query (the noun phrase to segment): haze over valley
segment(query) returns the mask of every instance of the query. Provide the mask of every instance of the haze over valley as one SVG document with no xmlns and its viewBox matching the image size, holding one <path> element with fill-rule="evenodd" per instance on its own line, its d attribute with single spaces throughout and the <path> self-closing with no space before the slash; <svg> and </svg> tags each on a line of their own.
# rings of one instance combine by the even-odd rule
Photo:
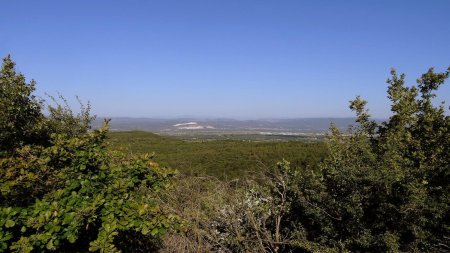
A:
<svg viewBox="0 0 450 253">
<path fill-rule="evenodd" d="M 226 119 L 209 119 L 187 118 L 161 119 L 151 118 L 140 118 L 112 117 L 110 123 L 111 131 L 143 131 L 152 132 L 164 135 L 181 136 L 202 136 L 241 135 L 258 135 L 271 138 L 275 136 L 286 137 L 299 137 L 322 138 L 328 131 L 332 123 L 341 130 L 345 130 L 354 123 L 355 118 L 311 118 L 289 119 L 270 119 L 248 120 Z M 100 117 L 95 120 L 95 126 L 100 126 L 105 118 Z"/>
</svg>

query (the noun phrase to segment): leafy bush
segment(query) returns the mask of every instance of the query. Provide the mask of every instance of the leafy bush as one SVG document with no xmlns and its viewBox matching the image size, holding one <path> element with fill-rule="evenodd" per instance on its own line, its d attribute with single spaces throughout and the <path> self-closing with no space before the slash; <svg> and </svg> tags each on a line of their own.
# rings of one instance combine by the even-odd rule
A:
<svg viewBox="0 0 450 253">
<path fill-rule="evenodd" d="M 91 129 L 91 124 L 95 118 L 95 116 L 91 116 L 90 113 L 91 107 L 89 103 L 85 107 L 78 97 L 77 98 L 80 105 L 80 112 L 77 114 L 74 113 L 68 104 L 67 100 L 61 95 L 59 95 L 59 101 L 52 96 L 48 95 L 52 101 L 54 105 L 47 105 L 47 110 L 49 115 L 45 119 L 45 124 L 46 128 L 49 133 L 61 133 L 65 134 L 69 137 L 75 137 L 86 132 Z"/>
<path fill-rule="evenodd" d="M 338 250 L 384 252 L 388 251 L 431 252 L 449 250 L 450 226 L 450 186 L 450 117 L 446 116 L 443 104 L 437 107 L 433 106 L 434 91 L 448 78 L 450 70 L 443 73 L 436 73 L 431 69 L 417 80 L 418 86 L 407 87 L 404 83 L 404 75 L 398 76 L 394 70 L 389 81 L 388 96 L 392 103 L 391 108 L 393 114 L 388 121 L 378 124 L 370 120 L 365 101 L 359 98 L 351 102 L 350 108 L 356 111 L 358 126 L 351 128 L 349 133 L 342 133 L 332 126 L 328 144 L 331 153 L 319 171 L 306 171 L 299 176 L 297 185 L 294 189 L 297 193 L 291 207 L 291 214 L 285 221 L 285 225 L 294 230 L 296 226 L 307 241 L 317 243 Z"/>
<path fill-rule="evenodd" d="M 42 105 L 42 101 L 38 100 L 32 93 L 35 89 L 35 81 L 33 80 L 27 84 L 24 75 L 15 72 L 15 64 L 9 55 L 3 59 L 2 68 L 0 72 L 0 156 L 5 156 L 11 153 L 17 147 L 34 142 L 39 140 L 39 124 L 42 120 L 43 116 L 41 112 Z"/>
<path fill-rule="evenodd" d="M 163 211 L 155 200 L 155 193 L 169 186 L 169 179 L 174 172 L 160 168 L 147 156 L 127 156 L 117 152 L 109 152 L 105 146 L 105 140 L 108 129 L 108 121 L 100 129 L 89 131 L 89 110 L 83 110 L 81 116 L 74 116 L 68 108 L 59 106 L 50 111 L 50 117 L 44 117 L 40 111 L 40 105 L 30 93 L 34 88 L 34 83 L 29 85 L 24 82 L 23 75 L 15 73 L 14 66 L 9 56 L 4 59 L 3 69 L 1 78 L 2 82 L 1 91 L 3 96 L 1 102 L 8 112 L 24 112 L 10 128 L 3 128 L 1 150 L 4 155 L 0 160 L 0 251 L 29 252 L 35 250 L 40 252 L 45 251 L 83 252 L 88 251 L 113 252 L 125 248 L 129 251 L 147 251 L 154 246 L 154 240 L 167 231 L 178 227 L 176 217 Z M 9 114 L 2 114 L 1 126 L 8 126 Z M 14 86 L 17 93 L 12 93 L 8 90 Z M 24 119 L 34 114 L 29 123 Z M 31 125 L 41 125 L 36 131 Z M 15 96 L 19 96 L 21 103 L 17 103 Z M 13 126 L 19 129 L 13 131 Z M 42 141 L 43 136 L 48 139 Z M 138 234 L 142 236 L 131 236 Z"/>
</svg>

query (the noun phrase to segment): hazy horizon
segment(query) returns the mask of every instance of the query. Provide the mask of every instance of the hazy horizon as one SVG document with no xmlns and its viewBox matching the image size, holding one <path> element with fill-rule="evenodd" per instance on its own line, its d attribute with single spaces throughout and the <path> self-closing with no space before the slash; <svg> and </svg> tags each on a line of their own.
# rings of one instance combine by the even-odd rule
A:
<svg viewBox="0 0 450 253">
<path fill-rule="evenodd" d="M 357 118 L 355 117 L 309 117 L 264 117 L 259 118 L 243 117 L 226 117 L 204 116 L 178 116 L 170 117 L 172 116 L 152 117 L 144 117 L 122 116 L 109 116 L 95 115 L 97 119 L 137 119 L 160 120 L 227 120 L 246 121 L 250 121 L 254 120 L 256 121 L 285 120 L 292 120 L 315 119 L 350 119 L 352 120 Z M 382 118 L 372 117 L 372 119 L 377 120 L 385 120 L 389 118 Z"/>
<path fill-rule="evenodd" d="M 348 129 L 350 125 L 355 125 L 355 118 L 306 118 L 284 119 L 241 119 L 219 118 L 142 118 L 116 117 L 111 119 L 109 126 L 111 131 L 146 131 L 166 135 L 201 135 L 220 136 L 229 134 L 234 135 L 246 135 L 271 136 L 275 135 L 290 136 L 306 136 L 323 135 L 329 131 L 331 124 L 344 131 Z M 102 126 L 103 118 L 99 117 L 92 123 L 93 129 Z M 383 120 L 375 120 L 379 122 Z"/>
<path fill-rule="evenodd" d="M 431 66 L 437 71 L 445 71 L 450 65 L 450 51 L 448 47 L 450 40 L 450 1 L 282 1 L 163 1 L 85 1 L 65 2 L 49 1 L 10 1 L 2 3 L 0 56 L 11 55 L 19 70 L 29 79 L 37 80 L 37 95 L 44 97 L 45 92 L 54 95 L 61 93 L 76 111 L 76 94 L 83 101 L 91 101 L 94 114 L 111 117 L 158 118 L 226 118 L 249 119 L 286 118 L 346 118 L 355 116 L 348 108 L 348 101 L 359 95 L 368 101 L 369 112 L 376 118 L 387 118 L 390 114 L 389 102 L 386 96 L 387 80 L 391 66 L 406 74 L 407 85 L 415 84 L 415 80 Z M 439 91 L 436 101 L 450 101 L 450 86 L 444 85 Z"/>
</svg>

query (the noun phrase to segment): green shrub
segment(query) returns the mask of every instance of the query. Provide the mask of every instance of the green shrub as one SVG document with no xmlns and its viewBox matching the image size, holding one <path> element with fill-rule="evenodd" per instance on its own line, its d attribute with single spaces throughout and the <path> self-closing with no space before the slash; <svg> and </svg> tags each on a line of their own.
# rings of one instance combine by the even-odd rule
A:
<svg viewBox="0 0 450 253">
<path fill-rule="evenodd" d="M 404 75 L 398 76 L 394 70 L 389 81 L 388 96 L 391 101 L 392 116 L 385 122 L 378 124 L 370 120 L 365 101 L 358 98 L 351 102 L 350 108 L 356 112 L 358 125 L 350 129 L 349 133 L 342 133 L 332 126 L 328 142 L 330 154 L 319 171 L 306 171 L 300 174 L 296 188 L 296 200 L 292 201 L 291 214 L 285 220 L 285 225 L 291 228 L 300 227 L 300 231 L 308 241 L 341 250 L 381 252 L 405 251 L 410 252 L 431 252 L 449 250 L 448 238 L 450 238 L 450 186 L 450 117 L 446 116 L 443 104 L 437 107 L 433 106 L 434 91 L 448 78 L 450 70 L 443 73 L 436 73 L 431 69 L 418 79 L 418 86 L 408 87 L 404 85 Z"/>
<path fill-rule="evenodd" d="M 30 83 L 26 83 L 25 76 L 15 71 L 15 64 L 9 55 L 3 59 L 2 68 L 0 72 L 0 157 L 8 155 L 16 148 L 22 145 L 29 144 L 38 141 L 40 138 L 39 124 L 42 120 L 43 116 L 41 112 L 42 105 L 42 101 L 38 100 L 32 93 L 35 89 L 35 82 L 33 79 Z"/>
<path fill-rule="evenodd" d="M 125 248 L 129 251 L 147 251 L 153 247 L 157 238 L 168 230 L 178 227 L 176 217 L 165 212 L 154 199 L 158 191 L 167 187 L 173 171 L 160 168 L 147 155 L 131 156 L 109 151 L 104 144 L 108 128 L 108 121 L 99 129 L 89 132 L 89 110 L 83 110 L 81 116 L 74 116 L 67 107 L 57 106 L 48 117 L 43 117 L 40 111 L 32 111 L 36 117 L 30 119 L 32 123 L 21 120 L 14 123 L 18 130 L 2 129 L 2 141 L 14 140 L 11 145 L 2 145 L 0 150 L 4 156 L 0 158 L 0 251 L 29 252 L 33 250 L 40 252 L 44 251 L 83 252 L 88 251 L 113 252 Z M 34 89 L 34 84 L 28 87 L 24 82 L 22 74 L 14 74 L 18 77 L 8 76 L 9 80 L 16 80 L 20 94 L 8 93 L 12 82 L 1 86 L 1 92 L 6 95 L 1 101 L 8 111 L 28 112 L 22 116 L 27 118 L 30 108 L 40 109 L 30 92 Z M 10 58 L 6 57 L 4 61 L 2 73 L 15 73 Z M 5 101 L 16 101 L 15 96 L 20 96 L 23 103 L 5 103 Z M 8 118 L 2 115 L 2 126 L 8 125 Z M 31 124 L 43 126 L 35 131 Z M 26 137 L 21 131 L 28 131 Z"/>
</svg>

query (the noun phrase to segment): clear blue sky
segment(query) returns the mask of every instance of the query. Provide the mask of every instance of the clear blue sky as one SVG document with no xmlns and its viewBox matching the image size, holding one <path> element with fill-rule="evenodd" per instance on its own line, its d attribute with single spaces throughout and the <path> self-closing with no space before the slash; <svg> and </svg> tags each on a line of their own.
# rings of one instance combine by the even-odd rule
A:
<svg viewBox="0 0 450 253">
<path fill-rule="evenodd" d="M 368 100 L 372 114 L 376 117 L 389 116 L 389 105 L 385 94 L 389 68 L 394 67 L 406 73 L 410 83 L 414 84 L 418 75 L 432 66 L 443 72 L 450 64 L 450 0 L 399 1 L 305 1 L 251 0 L 221 1 L 217 0 L 143 1 L 4 1 L 0 2 L 0 55 L 11 54 L 21 72 L 38 82 L 38 94 L 59 92 L 71 100 L 77 94 L 84 101 L 91 101 L 94 113 L 100 116 L 163 117 L 195 116 L 202 117 L 269 118 L 298 117 L 346 117 L 354 115 L 348 110 L 348 101 L 358 95 Z M 438 99 L 450 102 L 450 82 L 440 90 Z"/>
</svg>

